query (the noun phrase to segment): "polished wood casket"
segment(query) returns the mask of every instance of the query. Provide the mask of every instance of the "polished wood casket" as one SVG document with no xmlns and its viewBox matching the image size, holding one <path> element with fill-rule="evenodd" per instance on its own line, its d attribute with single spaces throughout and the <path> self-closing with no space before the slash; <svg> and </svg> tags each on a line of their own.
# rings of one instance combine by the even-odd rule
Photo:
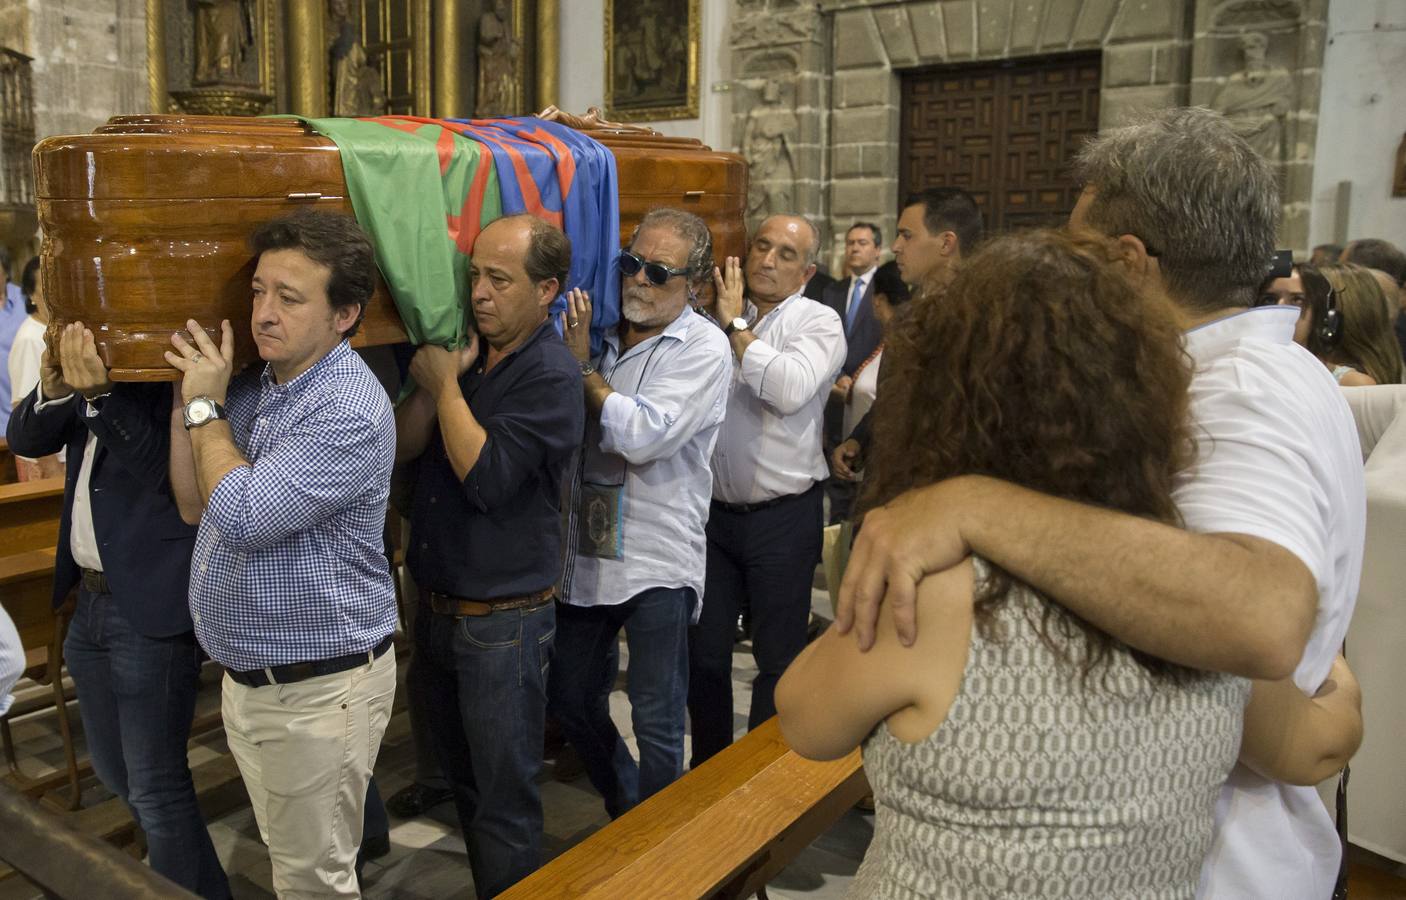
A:
<svg viewBox="0 0 1406 900">
<path fill-rule="evenodd" d="M 80 320 L 94 331 L 99 353 L 116 381 L 169 380 L 177 375 L 162 359 L 171 335 L 192 317 L 213 334 L 224 317 L 235 325 L 238 365 L 258 357 L 249 332 L 250 281 L 254 265 L 247 238 L 260 223 L 304 207 L 352 213 L 337 146 L 296 119 L 149 115 L 116 117 L 92 134 L 45 139 L 34 150 L 44 292 L 51 311 L 51 334 L 65 323 Z M 717 258 L 743 253 L 747 176 L 745 162 L 735 154 L 716 152 L 694 140 L 605 128 L 584 130 L 611 150 L 617 161 L 622 242 L 649 208 L 675 206 L 695 212 L 710 224 Z M 406 335 L 384 285 L 379 283 L 355 343 L 371 345 L 402 342 Z"/>
</svg>

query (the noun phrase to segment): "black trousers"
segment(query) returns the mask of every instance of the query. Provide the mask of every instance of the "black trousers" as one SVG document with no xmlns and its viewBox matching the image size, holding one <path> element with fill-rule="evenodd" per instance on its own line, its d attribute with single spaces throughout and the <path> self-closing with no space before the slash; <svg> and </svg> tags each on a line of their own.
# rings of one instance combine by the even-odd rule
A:
<svg viewBox="0 0 1406 900">
<path fill-rule="evenodd" d="M 762 509 L 748 512 L 732 512 L 714 502 L 707 526 L 707 568 L 703 608 L 699 622 L 690 628 L 688 708 L 692 725 L 692 768 L 733 743 L 732 653 L 738 612 L 744 601 L 751 610 L 753 655 L 759 672 L 753 682 L 748 724 L 749 731 L 775 714 L 774 691 L 781 674 L 805 647 L 814 573 L 821 556 L 823 515 L 821 487 L 818 483 L 809 490 Z"/>
</svg>

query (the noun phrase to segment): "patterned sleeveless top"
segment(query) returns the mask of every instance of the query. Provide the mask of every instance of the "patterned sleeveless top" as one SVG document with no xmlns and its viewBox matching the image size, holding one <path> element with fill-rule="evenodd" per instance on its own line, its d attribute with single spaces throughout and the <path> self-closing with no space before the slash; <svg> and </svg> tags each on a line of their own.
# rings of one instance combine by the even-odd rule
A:
<svg viewBox="0 0 1406 900">
<path fill-rule="evenodd" d="M 1005 642 L 986 640 L 975 627 L 962 683 L 944 723 L 916 745 L 899 741 L 882 722 L 864 745 L 863 760 L 876 799 L 875 835 L 848 894 L 855 898 L 1138 898 L 1192 898 L 1210 841 L 1216 797 L 1237 757 L 1248 680 L 1208 674 L 1180 686 L 1152 680 L 1127 651 L 1119 649 L 1084 684 L 1077 669 L 1060 661 L 1039 636 L 1038 625 L 1046 602 L 1017 583 L 993 615 Z M 977 578 L 988 571 L 978 560 Z"/>
</svg>

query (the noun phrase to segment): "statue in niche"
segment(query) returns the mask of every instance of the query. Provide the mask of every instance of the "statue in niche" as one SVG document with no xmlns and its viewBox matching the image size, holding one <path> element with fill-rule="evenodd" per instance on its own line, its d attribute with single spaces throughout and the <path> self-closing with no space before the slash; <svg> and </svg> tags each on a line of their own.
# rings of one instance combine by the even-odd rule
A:
<svg viewBox="0 0 1406 900">
<path fill-rule="evenodd" d="M 475 115 L 488 117 L 517 114 L 516 79 L 517 64 L 520 48 L 512 33 L 511 11 L 506 0 L 495 0 L 480 16 L 478 36 L 478 71 Z"/>
<path fill-rule="evenodd" d="M 254 23 L 252 6 L 249 0 L 194 0 L 195 61 L 192 84 L 198 86 L 241 83 L 240 73 L 247 49 L 254 44 Z"/>
<path fill-rule="evenodd" d="M 1232 75 L 1220 89 L 1211 105 L 1230 119 L 1238 131 L 1260 155 L 1273 162 L 1280 162 L 1283 158 L 1284 118 L 1288 112 L 1294 95 L 1293 76 L 1286 68 L 1269 65 L 1266 59 L 1268 38 L 1261 32 L 1247 32 L 1240 37 L 1239 46 L 1244 56 L 1244 70 Z"/>
<path fill-rule="evenodd" d="M 768 80 L 763 87 L 761 102 L 749 112 L 742 139 L 742 152 L 748 161 L 750 171 L 747 212 L 749 218 L 761 218 L 768 215 L 795 211 L 795 165 L 791 149 L 791 136 L 799 132 L 799 120 L 794 110 L 783 105 L 781 87 L 775 80 Z"/>
<path fill-rule="evenodd" d="M 332 115 L 342 117 L 356 117 L 378 115 L 385 113 L 387 100 L 380 72 L 370 65 L 365 49 L 359 39 L 351 19 L 347 0 L 328 0 L 328 14 L 334 36 L 329 50 L 332 76 Z"/>
</svg>

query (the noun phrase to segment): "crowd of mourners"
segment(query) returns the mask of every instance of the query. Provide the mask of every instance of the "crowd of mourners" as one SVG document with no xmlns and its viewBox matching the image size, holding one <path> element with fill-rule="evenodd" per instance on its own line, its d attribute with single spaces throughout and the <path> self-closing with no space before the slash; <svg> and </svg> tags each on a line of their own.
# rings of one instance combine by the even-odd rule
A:
<svg viewBox="0 0 1406 900">
<path fill-rule="evenodd" d="M 1401 384 L 1406 347 L 1406 255 L 1382 238 L 1321 247 L 1292 267 L 1274 251 L 1281 206 L 1275 172 L 1218 113 L 1181 107 L 1093 137 L 1076 161 L 1083 191 L 1066 227 L 987 235 L 976 200 L 960 188 L 930 188 L 905 199 L 886 263 L 880 226 L 859 221 L 845 233 L 843 277 L 817 276 L 821 234 L 804 215 L 770 215 L 751 234 L 745 258 L 715 259 L 707 224 L 680 208 L 649 211 L 619 254 L 620 324 L 592 337 L 593 297 L 566 286 L 572 247 L 559 228 L 526 215 L 486 225 L 472 249 L 471 339 L 462 347 L 410 346 L 376 371 L 350 347 L 376 283 L 372 241 L 350 217 L 304 211 L 257 230 L 249 328 L 262 363 L 237 371 L 235 327 L 191 320 L 170 342 L 177 383 L 113 383 L 87 324 L 49 329 L 36 261 L 4 295 L 0 419 L 25 477 L 66 474 L 53 598 L 78 597 L 64 647 L 95 772 L 142 826 L 154 870 L 207 899 L 231 893 L 198 805 L 186 754 L 202 661 L 222 665 L 222 718 L 283 898 L 359 896 L 361 863 L 387 848 L 386 806 L 404 816 L 453 800 L 478 897 L 499 895 L 542 864 L 543 811 L 538 782 L 549 730 L 569 743 L 613 819 L 704 763 L 734 741 L 733 653 L 741 631 L 756 662 L 745 727 L 773 718 L 797 753 L 827 760 L 861 747 L 876 810 L 873 839 L 850 892 L 853 897 L 1329 898 L 1339 879 L 1342 846 L 1314 786 L 1338 773 L 1361 741 L 1360 693 L 1340 652 L 1358 591 L 1365 530 L 1363 459 L 1344 387 Z M 395 632 L 404 627 L 412 652 L 403 674 L 417 756 L 416 782 L 383 805 L 372 774 L 397 688 Z M 812 588 L 827 519 L 853 527 L 831 627 L 811 642 Z M 0 714 L 24 662 L 12 624 L 0 615 Z M 388 554 L 388 506 L 406 521 L 403 615 Z M 623 636 L 634 753 L 610 716 Z"/>
</svg>

